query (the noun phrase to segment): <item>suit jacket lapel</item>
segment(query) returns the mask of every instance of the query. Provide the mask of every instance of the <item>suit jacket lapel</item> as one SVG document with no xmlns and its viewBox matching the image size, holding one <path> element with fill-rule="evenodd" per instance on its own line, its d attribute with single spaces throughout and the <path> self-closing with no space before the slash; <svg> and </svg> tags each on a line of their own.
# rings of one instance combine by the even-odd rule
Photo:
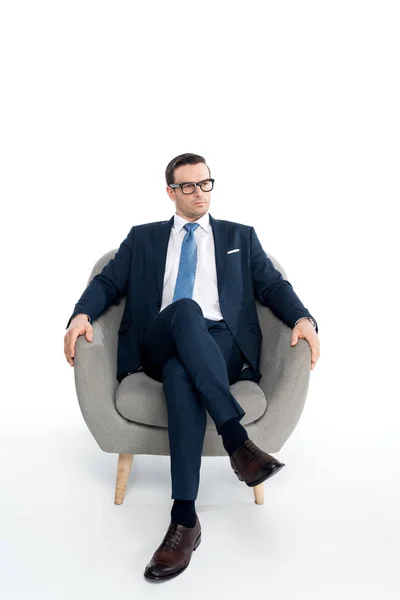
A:
<svg viewBox="0 0 400 600">
<path fill-rule="evenodd" d="M 219 296 L 220 300 L 223 295 L 223 287 L 226 271 L 225 266 L 227 241 L 227 237 L 225 229 L 222 223 L 218 220 L 213 218 L 210 213 L 209 218 L 213 233 L 217 276 L 217 283 Z"/>
<path fill-rule="evenodd" d="M 163 285 L 165 268 L 168 245 L 171 231 L 174 221 L 174 216 L 168 221 L 166 221 L 155 227 L 152 233 L 153 241 L 153 247 L 156 271 L 158 294 L 159 292 L 159 301 L 162 301 Z"/>
</svg>

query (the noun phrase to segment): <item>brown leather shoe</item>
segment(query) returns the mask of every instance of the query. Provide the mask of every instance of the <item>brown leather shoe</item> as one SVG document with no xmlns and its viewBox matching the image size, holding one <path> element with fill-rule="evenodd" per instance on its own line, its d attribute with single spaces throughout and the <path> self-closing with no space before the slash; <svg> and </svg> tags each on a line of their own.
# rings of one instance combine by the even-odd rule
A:
<svg viewBox="0 0 400 600">
<path fill-rule="evenodd" d="M 248 438 L 245 443 L 241 446 L 231 455 L 230 459 L 231 465 L 239 480 L 244 481 L 250 488 L 258 485 L 282 469 L 285 465 L 259 448 Z"/>
<path fill-rule="evenodd" d="M 186 569 L 190 562 L 192 553 L 199 545 L 201 541 L 201 527 L 197 514 L 194 528 L 188 528 L 180 524 L 171 522 L 162 542 L 153 555 L 144 572 L 145 577 L 152 580 L 167 580 L 180 574 Z"/>
</svg>

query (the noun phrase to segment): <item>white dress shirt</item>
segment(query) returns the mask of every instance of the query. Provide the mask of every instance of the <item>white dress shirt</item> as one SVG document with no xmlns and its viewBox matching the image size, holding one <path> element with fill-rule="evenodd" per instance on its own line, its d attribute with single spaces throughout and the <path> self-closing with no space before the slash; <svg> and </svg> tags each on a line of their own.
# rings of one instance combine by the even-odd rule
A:
<svg viewBox="0 0 400 600">
<path fill-rule="evenodd" d="M 224 319 L 220 309 L 218 292 L 214 242 L 212 229 L 208 212 L 195 222 L 200 225 L 194 232 L 197 248 L 197 265 L 193 293 L 193 299 L 200 305 L 204 318 L 217 321 Z M 163 287 L 162 305 L 160 311 L 172 303 L 179 267 L 182 242 L 187 232 L 183 226 L 190 222 L 175 214 L 174 219 L 174 224 L 171 230 L 167 253 Z"/>
</svg>

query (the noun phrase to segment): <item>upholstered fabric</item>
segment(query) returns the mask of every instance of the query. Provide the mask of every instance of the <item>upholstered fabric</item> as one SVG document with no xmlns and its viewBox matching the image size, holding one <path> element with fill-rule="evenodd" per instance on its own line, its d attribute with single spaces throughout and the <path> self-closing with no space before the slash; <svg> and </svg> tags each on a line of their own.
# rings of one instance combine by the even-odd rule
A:
<svg viewBox="0 0 400 600">
<path fill-rule="evenodd" d="M 150 378 L 143 372 L 138 372 L 130 375 L 123 379 L 117 391 L 116 398 L 116 407 L 119 413 L 127 419 L 136 423 L 164 427 L 168 427 L 168 414 L 162 384 Z M 248 381 L 239 381 L 230 387 L 232 394 L 246 412 L 241 421 L 241 425 L 246 425 L 258 419 L 265 413 L 267 406 L 266 397 L 257 383 Z M 215 428 L 215 424 L 207 412 L 207 428 Z"/>
<path fill-rule="evenodd" d="M 126 300 L 124 296 L 117 305 L 113 305 L 93 322 L 93 342 L 88 342 L 83 335 L 77 339 L 74 363 L 75 382 L 78 400 L 84 420 L 100 448 L 106 452 L 142 454 L 169 455 L 169 448 L 166 406 L 163 402 L 162 384 L 149 378 L 144 372 L 132 373 L 119 384 L 116 378 L 118 332 Z M 252 381 L 240 381 L 231 386 L 231 391 L 246 412 L 241 422 L 245 427 L 250 438 L 265 451 L 269 453 L 278 452 L 294 430 L 303 410 L 310 378 L 310 348 L 306 340 L 300 339 L 295 347 L 290 346 L 292 329 L 275 316 L 270 309 L 256 301 L 258 317 L 263 336 L 260 361 L 261 381 L 257 384 Z M 226 452 L 209 414 L 203 449 L 203 456 L 226 456 Z M 116 248 L 99 259 L 92 270 L 88 282 L 97 275 L 116 253 Z M 286 279 L 285 271 L 272 256 L 268 256 Z"/>
</svg>

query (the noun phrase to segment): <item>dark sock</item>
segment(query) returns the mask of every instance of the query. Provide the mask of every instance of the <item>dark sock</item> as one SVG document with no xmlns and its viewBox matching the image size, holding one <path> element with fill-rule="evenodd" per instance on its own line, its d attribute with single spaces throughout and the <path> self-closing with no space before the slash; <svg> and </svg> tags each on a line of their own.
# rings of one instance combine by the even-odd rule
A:
<svg viewBox="0 0 400 600">
<path fill-rule="evenodd" d="M 182 525 L 190 528 L 195 527 L 196 522 L 195 500 L 183 500 L 175 499 L 171 511 L 171 521 Z"/>
<path fill-rule="evenodd" d="M 222 437 L 223 444 L 225 449 L 228 453 L 230 457 L 240 445 L 241 446 L 248 439 L 248 435 L 245 429 L 239 422 L 236 417 L 223 423 L 220 428 L 219 433 Z"/>
</svg>

